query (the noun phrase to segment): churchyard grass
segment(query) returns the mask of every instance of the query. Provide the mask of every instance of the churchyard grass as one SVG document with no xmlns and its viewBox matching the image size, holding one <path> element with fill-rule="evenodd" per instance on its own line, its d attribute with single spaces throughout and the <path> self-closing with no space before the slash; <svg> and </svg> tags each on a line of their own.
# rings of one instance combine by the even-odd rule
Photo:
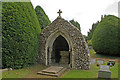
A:
<svg viewBox="0 0 120 80">
<path fill-rule="evenodd" d="M 2 78 L 21 78 L 29 74 L 29 70 L 26 68 L 27 69 L 22 69 L 10 71 L 6 71 L 2 73 Z"/>
<path fill-rule="evenodd" d="M 35 65 L 34 65 L 30 67 L 22 69 L 10 71 L 3 72 L 2 77 L 5 78 L 53 78 L 49 76 L 38 75 L 37 72 L 41 71 L 41 70 L 46 68 L 47 67 L 43 66 L 37 64 Z M 64 78 L 97 78 L 98 74 L 98 70 L 100 69 L 100 65 L 99 67 L 96 66 L 96 62 L 95 64 L 91 64 L 91 66 L 90 70 L 77 70 L 73 69 L 69 71 L 65 72 L 65 74 L 61 77 Z M 111 68 L 109 68 L 112 74 L 111 77 L 114 78 L 118 78 L 118 63 L 116 63 L 114 64 L 116 65 Z M 105 62 L 104 65 L 107 65 L 107 62 Z"/>
<path fill-rule="evenodd" d="M 16 70 L 3 72 L 2 74 L 2 78 L 53 78 L 49 76 L 38 75 L 37 72 L 42 71 L 40 70 L 47 68 L 44 66 L 42 66 L 38 64 L 22 69 Z M 100 69 L 100 65 L 99 67 L 96 66 L 97 62 L 96 60 L 95 64 L 91 64 L 91 66 L 90 70 L 77 70 L 73 69 L 64 73 L 61 77 L 64 78 L 97 78 L 98 74 L 98 70 Z M 114 78 L 118 78 L 118 63 L 116 62 L 114 66 L 111 68 L 109 68 L 112 74 L 111 77 Z M 102 65 L 107 65 L 107 62 L 106 62 Z M 106 58 L 108 59 L 109 57 L 104 56 L 107 57 L 103 59 L 107 59 Z M 97 57 L 102 57 L 100 56 L 99 56 Z M 114 58 L 115 57 L 111 58 L 114 59 Z"/>
<path fill-rule="evenodd" d="M 74 69 L 67 72 L 62 78 L 95 78 L 97 75 L 97 71 L 99 70 L 99 66 L 98 68 L 95 64 L 92 64 L 90 70 L 74 70 Z"/>
<path fill-rule="evenodd" d="M 42 66 L 38 64 L 34 64 L 36 65 L 33 65 L 29 67 L 21 69 L 16 70 L 8 71 L 2 73 L 2 78 L 39 78 L 39 75 L 37 75 L 37 72 L 42 70 L 43 69 L 47 68 L 45 67 L 47 66 Z M 43 77 L 45 77 L 44 75 Z M 40 75 L 40 77 L 41 77 L 41 76 Z"/>
<path fill-rule="evenodd" d="M 98 70 L 100 69 L 100 65 L 98 68 L 96 65 L 97 64 L 91 64 L 91 66 L 90 70 L 74 70 L 74 69 L 67 72 L 62 78 L 97 78 L 98 76 Z M 118 78 L 118 63 L 116 63 L 115 66 L 114 66 L 110 68 L 109 68 L 111 72 L 111 78 Z M 104 64 L 105 65 L 107 65 L 106 61 Z"/>
<path fill-rule="evenodd" d="M 118 78 L 118 69 L 119 71 L 118 66 L 120 64 L 116 63 L 115 66 L 114 66 L 110 68 L 109 68 L 112 74 L 111 77 L 114 78 Z"/>
</svg>

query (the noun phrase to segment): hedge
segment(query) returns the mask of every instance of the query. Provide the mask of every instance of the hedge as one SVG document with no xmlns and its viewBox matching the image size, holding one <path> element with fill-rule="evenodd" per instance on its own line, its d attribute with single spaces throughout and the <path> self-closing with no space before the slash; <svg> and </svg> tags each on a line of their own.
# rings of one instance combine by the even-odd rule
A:
<svg viewBox="0 0 120 80">
<path fill-rule="evenodd" d="M 2 60 L 3 68 L 12 68 L 17 69 L 22 68 L 26 66 L 28 66 L 35 63 L 36 56 L 38 52 L 38 47 L 39 35 L 41 31 L 37 17 L 33 7 L 31 3 L 32 2 L 2 2 L 2 52 Z"/>
<path fill-rule="evenodd" d="M 92 39 L 92 44 L 94 49 L 97 53 L 104 54 L 113 55 L 117 55 L 117 57 L 120 53 L 119 52 L 119 45 L 120 45 L 119 43 L 120 39 L 117 37 L 119 36 L 118 33 L 118 31 L 119 33 L 118 28 L 120 28 L 120 26 L 118 26 L 118 20 L 119 18 L 115 16 L 111 15 L 107 15 L 109 16 L 104 17 L 98 25 L 93 34 Z"/>
<path fill-rule="evenodd" d="M 43 29 L 51 23 L 48 17 L 44 11 L 41 6 L 36 6 L 35 10 L 39 23 L 39 24 L 41 27 L 41 29 Z"/>
</svg>

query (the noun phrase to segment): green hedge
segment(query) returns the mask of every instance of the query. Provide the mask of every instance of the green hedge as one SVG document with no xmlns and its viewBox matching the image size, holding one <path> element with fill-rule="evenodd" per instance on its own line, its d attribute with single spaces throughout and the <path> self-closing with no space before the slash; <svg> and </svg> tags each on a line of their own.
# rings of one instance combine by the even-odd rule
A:
<svg viewBox="0 0 120 80">
<path fill-rule="evenodd" d="M 2 56 L 2 60 L 3 68 L 16 68 L 14 69 L 22 68 L 29 65 L 34 63 L 36 58 L 36 56 L 38 52 L 38 47 L 39 35 L 41 31 L 37 17 L 34 9 L 31 3 L 32 2 L 3 2 L 2 5 L 2 52 L 3 50 Z"/>
<path fill-rule="evenodd" d="M 118 24 L 118 17 L 111 15 L 107 15 L 109 16 L 104 17 L 104 19 L 102 19 L 102 20 L 98 25 L 93 34 L 92 39 L 92 43 L 94 50 L 98 53 L 102 54 L 115 55 L 119 55 L 120 54 L 119 51 L 119 47 L 118 47 L 120 44 L 119 43 L 120 39 L 117 37 L 119 36 L 118 33 L 118 27 L 119 29 Z"/>
<path fill-rule="evenodd" d="M 36 6 L 35 10 L 39 23 L 41 27 L 41 29 L 43 29 L 51 23 L 48 17 L 44 11 L 40 6 Z"/>
</svg>

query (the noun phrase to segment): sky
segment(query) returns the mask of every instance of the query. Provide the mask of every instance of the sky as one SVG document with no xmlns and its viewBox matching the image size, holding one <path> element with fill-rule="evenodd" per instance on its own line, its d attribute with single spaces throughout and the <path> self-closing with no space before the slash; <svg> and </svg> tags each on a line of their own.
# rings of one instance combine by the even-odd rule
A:
<svg viewBox="0 0 120 80">
<path fill-rule="evenodd" d="M 61 16 L 63 16 L 61 17 L 69 21 L 70 20 L 74 19 L 75 21 L 79 22 L 81 28 L 81 32 L 83 35 L 87 35 L 87 32 L 92 28 L 92 24 L 97 22 L 101 20 L 101 15 L 105 15 L 103 14 L 110 15 L 108 14 L 118 16 L 118 3 L 120 0 L 31 0 L 32 4 L 33 4 L 34 8 L 38 5 L 42 7 L 43 8 L 45 12 L 48 16 L 51 22 L 55 20 L 58 16 L 59 15 L 57 13 L 60 8 L 62 12 Z"/>
</svg>

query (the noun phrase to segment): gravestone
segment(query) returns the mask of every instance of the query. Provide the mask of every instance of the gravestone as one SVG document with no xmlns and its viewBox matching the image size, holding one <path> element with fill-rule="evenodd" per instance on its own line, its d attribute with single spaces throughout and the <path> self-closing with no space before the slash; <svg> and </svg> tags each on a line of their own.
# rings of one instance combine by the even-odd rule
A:
<svg viewBox="0 0 120 80">
<path fill-rule="evenodd" d="M 95 59 L 90 59 L 90 64 L 95 64 L 96 59 L 95 61 Z"/>
<path fill-rule="evenodd" d="M 103 71 L 107 70 L 108 71 L 109 70 L 109 66 L 105 65 L 101 65 L 100 68 L 100 70 L 105 70 Z"/>
<path fill-rule="evenodd" d="M 109 60 L 107 63 L 107 65 L 112 66 L 116 65 L 115 64 L 115 60 Z"/>
<path fill-rule="evenodd" d="M 104 64 L 104 59 L 98 59 L 97 62 L 99 64 Z"/>
<path fill-rule="evenodd" d="M 111 71 L 109 70 L 109 66 L 105 65 L 101 65 L 100 68 L 100 70 L 98 72 L 98 78 L 111 78 Z"/>
</svg>

